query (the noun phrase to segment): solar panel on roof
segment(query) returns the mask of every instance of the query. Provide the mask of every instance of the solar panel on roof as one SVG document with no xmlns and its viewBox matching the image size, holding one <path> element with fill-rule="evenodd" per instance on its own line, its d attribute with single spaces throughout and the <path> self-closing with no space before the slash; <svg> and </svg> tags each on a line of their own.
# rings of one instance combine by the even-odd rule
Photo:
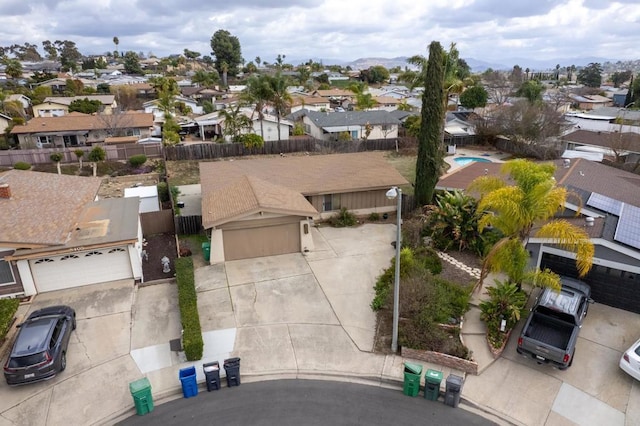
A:
<svg viewBox="0 0 640 426">
<path fill-rule="evenodd" d="M 628 204 L 624 204 L 620 216 L 614 237 L 615 240 L 621 243 L 626 244 L 632 247 L 640 249 L 640 208 Z"/>
<path fill-rule="evenodd" d="M 620 216 L 622 208 L 623 203 L 620 201 L 606 196 L 598 193 L 592 192 L 586 204 L 590 206 L 614 215 Z"/>
</svg>

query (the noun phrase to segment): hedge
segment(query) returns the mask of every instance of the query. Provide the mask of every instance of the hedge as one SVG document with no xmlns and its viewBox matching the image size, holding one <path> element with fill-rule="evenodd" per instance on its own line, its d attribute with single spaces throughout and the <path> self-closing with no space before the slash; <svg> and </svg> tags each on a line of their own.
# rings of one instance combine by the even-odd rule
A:
<svg viewBox="0 0 640 426">
<path fill-rule="evenodd" d="M 181 320 L 183 331 L 182 340 L 183 348 L 187 361 L 192 361 L 201 360 L 203 353 L 203 343 L 202 334 L 197 304 L 197 297 L 194 278 L 193 263 L 192 257 L 183 257 L 177 259 L 175 263 L 178 289 L 178 295 Z"/>
<path fill-rule="evenodd" d="M 12 299 L 0 299 L 0 340 L 4 339 L 12 324 L 17 310 L 20 302 L 19 299 L 14 298 Z"/>
</svg>

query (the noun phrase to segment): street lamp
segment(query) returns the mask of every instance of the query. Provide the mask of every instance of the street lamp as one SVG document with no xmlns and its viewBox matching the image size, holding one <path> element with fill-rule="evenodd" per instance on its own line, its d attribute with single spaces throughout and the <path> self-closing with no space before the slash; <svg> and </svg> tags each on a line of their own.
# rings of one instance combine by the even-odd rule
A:
<svg viewBox="0 0 640 426">
<path fill-rule="evenodd" d="M 397 352 L 398 346 L 398 331 L 399 309 L 399 298 L 400 276 L 400 262 L 401 240 L 401 225 L 402 221 L 401 217 L 402 203 L 402 190 L 397 187 L 393 187 L 386 192 L 386 197 L 391 200 L 393 199 L 397 199 L 397 232 L 395 248 L 396 248 L 395 271 L 394 289 L 393 310 L 392 342 L 391 347 L 392 352 Z"/>
</svg>

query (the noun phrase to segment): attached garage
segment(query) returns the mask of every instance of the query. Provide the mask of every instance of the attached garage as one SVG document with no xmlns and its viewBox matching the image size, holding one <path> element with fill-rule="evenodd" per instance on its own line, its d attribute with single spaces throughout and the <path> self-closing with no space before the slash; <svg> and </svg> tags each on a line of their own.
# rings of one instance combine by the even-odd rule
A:
<svg viewBox="0 0 640 426">
<path fill-rule="evenodd" d="M 640 313 L 640 277 L 635 274 L 617 269 L 599 265 L 594 265 L 586 277 L 580 278 L 592 287 L 592 297 L 596 302 L 636 313 Z M 553 254 L 543 253 L 540 266 L 541 269 L 547 268 L 561 275 L 572 277 L 578 277 L 575 261 L 576 260 Z"/>
<path fill-rule="evenodd" d="M 76 252 L 60 256 L 52 256 L 35 260 L 30 260 L 29 264 L 37 291 L 42 292 L 51 291 L 123 279 L 133 278 L 130 256 L 126 247 L 115 247 L 83 252 Z"/>
<path fill-rule="evenodd" d="M 222 226 L 224 253 L 225 260 L 234 260 L 301 252 L 300 217 L 282 217 L 284 218 L 235 222 Z"/>
</svg>

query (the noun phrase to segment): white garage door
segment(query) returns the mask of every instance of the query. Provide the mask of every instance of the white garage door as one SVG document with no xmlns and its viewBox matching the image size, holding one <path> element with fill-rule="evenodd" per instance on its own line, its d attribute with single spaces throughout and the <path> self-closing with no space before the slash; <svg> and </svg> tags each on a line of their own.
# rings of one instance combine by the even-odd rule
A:
<svg viewBox="0 0 640 426">
<path fill-rule="evenodd" d="M 72 253 L 62 256 L 54 256 L 30 261 L 31 268 L 37 292 L 43 292 L 69 288 L 123 279 L 132 278 L 132 270 L 128 253 L 126 247 L 119 247 L 83 252 Z"/>
</svg>

